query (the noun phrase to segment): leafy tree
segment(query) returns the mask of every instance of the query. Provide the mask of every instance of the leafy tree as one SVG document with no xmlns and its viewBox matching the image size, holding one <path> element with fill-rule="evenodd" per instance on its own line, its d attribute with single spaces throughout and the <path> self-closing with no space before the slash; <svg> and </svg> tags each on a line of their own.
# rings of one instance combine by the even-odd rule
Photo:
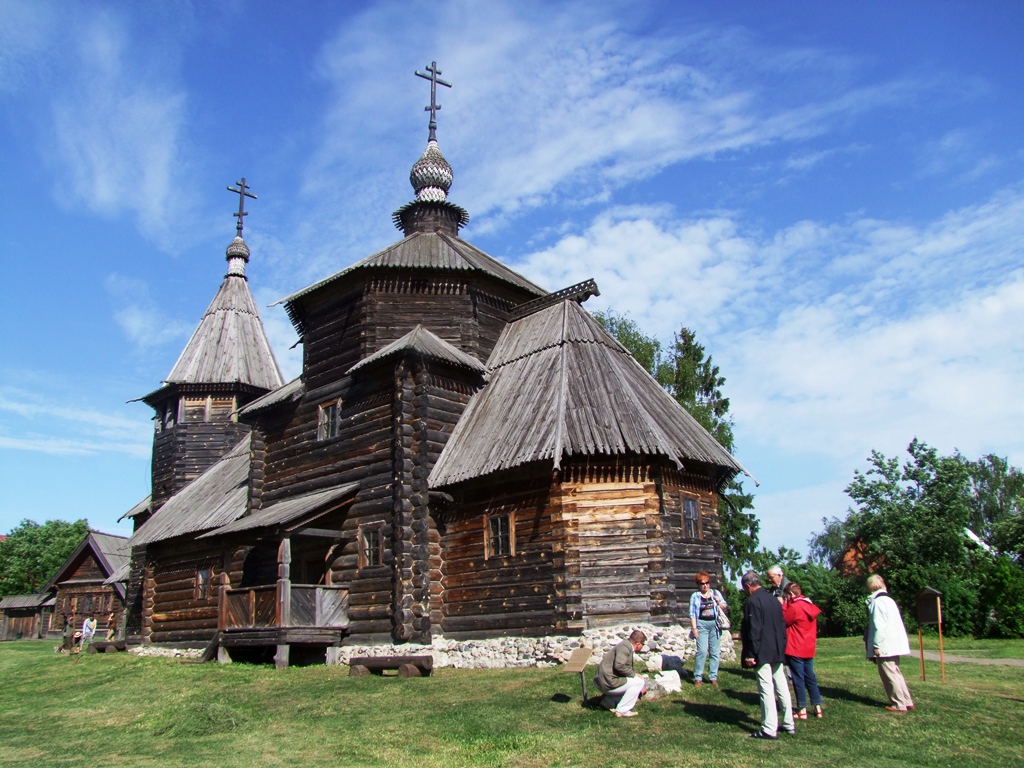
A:
<svg viewBox="0 0 1024 768">
<path fill-rule="evenodd" d="M 47 582 L 81 542 L 88 532 L 87 520 L 81 519 L 71 523 L 52 519 L 41 525 L 26 518 L 0 544 L 0 595 L 22 594 L 35 592 Z"/>
<path fill-rule="evenodd" d="M 731 454 L 734 450 L 733 425 L 729 412 L 730 402 L 721 392 L 726 380 L 691 330 L 684 327 L 675 335 L 671 354 L 666 357 L 658 340 L 643 333 L 633 320 L 613 312 L 599 313 L 595 314 L 599 321 L 668 392 Z M 733 579 L 749 563 L 759 544 L 759 522 L 753 513 L 754 499 L 752 494 L 745 493 L 741 482 L 734 479 L 727 484 L 720 495 L 719 514 L 725 567 Z"/>
<path fill-rule="evenodd" d="M 976 461 L 966 463 L 970 477 L 971 507 L 970 528 L 998 551 L 1005 553 L 1017 559 L 1018 563 L 1024 564 L 1024 472 L 1008 463 L 1007 459 L 990 454 Z"/>
<path fill-rule="evenodd" d="M 944 592 L 945 616 L 950 633 L 969 633 L 973 627 L 972 615 L 976 607 L 976 581 L 969 566 L 971 562 L 964 534 L 971 512 L 967 462 L 957 453 L 951 456 L 939 456 L 936 450 L 915 438 L 908 447 L 909 458 L 901 466 L 898 460 L 873 451 L 869 460 L 870 468 L 865 474 L 855 470 L 854 480 L 845 490 L 856 505 L 845 521 L 848 542 L 858 542 L 862 556 L 859 563 L 860 577 L 877 570 L 885 577 L 888 590 L 905 609 L 909 609 L 918 590 L 927 584 Z"/>
<path fill-rule="evenodd" d="M 1003 555 L 993 558 L 981 579 L 979 594 L 982 609 L 977 634 L 998 637 L 1024 637 L 1024 571 L 1008 557 Z"/>
<path fill-rule="evenodd" d="M 836 564 L 840 556 L 844 554 L 848 546 L 848 534 L 845 522 L 836 517 L 829 518 L 822 518 L 823 530 L 819 533 L 812 536 L 809 541 L 809 559 L 813 562 L 826 566 L 831 566 Z"/>
</svg>

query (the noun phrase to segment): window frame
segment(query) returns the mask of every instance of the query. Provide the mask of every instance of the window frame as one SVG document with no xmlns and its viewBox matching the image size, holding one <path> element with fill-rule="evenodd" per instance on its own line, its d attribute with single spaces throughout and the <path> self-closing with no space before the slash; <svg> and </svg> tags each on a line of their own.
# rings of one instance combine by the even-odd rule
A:
<svg viewBox="0 0 1024 768">
<path fill-rule="evenodd" d="M 317 437 L 317 441 L 321 442 L 333 439 L 339 435 L 340 427 L 341 399 L 334 399 L 320 404 L 318 408 Z"/>
<path fill-rule="evenodd" d="M 194 600 L 210 600 L 213 591 L 212 587 L 213 573 L 211 568 L 198 568 L 194 580 Z"/>
<path fill-rule="evenodd" d="M 385 565 L 383 558 L 384 550 L 383 521 L 361 524 L 358 529 L 358 569 L 377 568 Z M 376 542 L 376 549 L 372 546 Z"/>
<path fill-rule="evenodd" d="M 699 498 L 684 495 L 681 499 L 682 503 L 682 528 L 683 538 L 695 540 L 703 540 L 703 534 L 702 515 Z M 691 506 L 695 513 L 692 517 L 689 513 Z M 693 521 L 693 529 L 691 532 L 691 521 Z"/>
<path fill-rule="evenodd" d="M 505 557 L 514 557 L 516 553 L 516 531 L 514 511 L 510 510 L 486 515 L 484 517 L 484 560 Z M 508 548 L 501 551 L 495 550 L 495 534 L 492 528 L 492 521 L 497 521 L 506 520 L 507 530 L 503 536 L 499 530 L 497 537 L 498 545 L 504 540 Z"/>
</svg>

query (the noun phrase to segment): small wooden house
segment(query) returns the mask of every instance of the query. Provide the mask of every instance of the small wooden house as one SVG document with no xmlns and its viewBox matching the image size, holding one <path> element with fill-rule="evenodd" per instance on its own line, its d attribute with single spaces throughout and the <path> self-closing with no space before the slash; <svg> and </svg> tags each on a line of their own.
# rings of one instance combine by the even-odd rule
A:
<svg viewBox="0 0 1024 768">
<path fill-rule="evenodd" d="M 54 600 L 52 593 L 44 592 L 27 595 L 11 595 L 0 598 L 0 641 L 15 640 L 44 639 L 49 628 Z"/>
<path fill-rule="evenodd" d="M 127 537 L 90 531 L 76 549 L 45 585 L 43 591 L 53 595 L 53 617 L 48 626 L 48 636 L 55 637 L 60 634 L 65 616 L 78 629 L 86 617 L 93 616 L 97 621 L 97 636 L 105 633 L 112 619 L 114 626 L 118 627 L 124 613 L 125 583 L 116 577 L 125 575 L 130 557 Z"/>
<path fill-rule="evenodd" d="M 152 500 L 135 518 L 129 625 L 145 643 L 215 644 L 234 653 L 273 651 L 280 666 L 305 654 L 330 659 L 333 647 L 352 642 L 429 642 L 431 638 L 579 632 L 590 626 L 638 621 L 669 623 L 685 620 L 694 573 L 705 569 L 723 580 L 717 492 L 743 468 L 581 307 L 598 288 L 591 280 L 551 294 L 460 238 L 467 212 L 446 200 L 453 175 L 433 136 L 409 175 L 417 198 L 392 216 L 404 236 L 396 243 L 282 300 L 304 347 L 302 376 L 283 384 L 244 280 L 241 233 L 228 249 L 228 278 L 165 386 L 143 399 L 156 410 Z"/>
</svg>

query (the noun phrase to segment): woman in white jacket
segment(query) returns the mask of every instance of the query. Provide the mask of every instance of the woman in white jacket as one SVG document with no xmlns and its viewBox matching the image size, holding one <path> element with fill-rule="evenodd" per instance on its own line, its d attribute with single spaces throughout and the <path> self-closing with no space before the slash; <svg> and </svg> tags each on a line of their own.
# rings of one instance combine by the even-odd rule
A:
<svg viewBox="0 0 1024 768">
<path fill-rule="evenodd" d="M 882 577 L 876 574 L 869 577 L 867 583 L 871 595 L 867 602 L 870 618 L 864 635 L 867 658 L 876 662 L 880 677 L 891 704 L 885 708 L 893 712 L 904 712 L 914 709 L 913 701 L 899 666 L 899 656 L 910 654 L 909 641 L 898 606 L 886 591 L 886 586 Z"/>
</svg>

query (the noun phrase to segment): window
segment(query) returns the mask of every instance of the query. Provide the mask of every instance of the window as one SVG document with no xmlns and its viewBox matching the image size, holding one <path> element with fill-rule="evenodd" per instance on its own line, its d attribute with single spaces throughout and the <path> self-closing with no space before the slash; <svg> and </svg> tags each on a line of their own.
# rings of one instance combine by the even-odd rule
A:
<svg viewBox="0 0 1024 768">
<path fill-rule="evenodd" d="M 697 500 L 686 498 L 684 501 L 684 515 L 685 529 L 684 533 L 686 538 L 698 539 L 701 538 L 699 509 Z"/>
<path fill-rule="evenodd" d="M 383 564 L 382 555 L 382 535 L 381 530 L 382 524 L 378 523 L 360 527 L 359 535 L 360 539 L 359 546 L 359 568 L 377 567 Z"/>
<path fill-rule="evenodd" d="M 211 573 L 209 569 L 199 569 L 196 574 L 194 588 L 194 599 L 199 600 L 209 600 L 211 593 Z"/>
<path fill-rule="evenodd" d="M 514 526 L 511 514 L 502 514 L 485 517 L 485 556 L 488 558 L 514 555 Z"/>
<path fill-rule="evenodd" d="M 339 401 L 334 401 L 320 405 L 319 409 L 318 432 L 317 440 L 325 440 L 336 437 L 338 433 L 338 427 Z"/>
</svg>

